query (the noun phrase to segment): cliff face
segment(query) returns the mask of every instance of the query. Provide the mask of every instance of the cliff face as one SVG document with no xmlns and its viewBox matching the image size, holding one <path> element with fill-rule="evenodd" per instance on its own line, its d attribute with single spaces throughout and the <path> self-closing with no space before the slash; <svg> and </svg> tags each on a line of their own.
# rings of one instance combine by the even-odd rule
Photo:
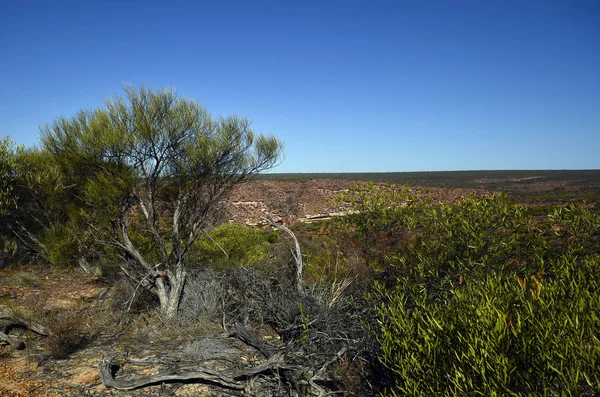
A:
<svg viewBox="0 0 600 397">
<path fill-rule="evenodd" d="M 234 188 L 224 204 L 226 217 L 230 221 L 252 225 L 261 224 L 260 217 L 264 217 L 270 214 L 275 221 L 291 224 L 298 222 L 310 222 L 343 214 L 349 208 L 343 204 L 335 206 L 333 202 L 336 194 L 364 183 L 350 180 L 332 179 L 308 179 L 291 181 L 273 180 L 256 180 L 247 182 Z M 475 191 L 482 193 L 482 190 L 411 187 L 411 191 L 419 195 L 431 196 L 440 201 L 453 201 L 467 193 Z M 402 185 L 390 185 L 400 189 Z"/>
</svg>

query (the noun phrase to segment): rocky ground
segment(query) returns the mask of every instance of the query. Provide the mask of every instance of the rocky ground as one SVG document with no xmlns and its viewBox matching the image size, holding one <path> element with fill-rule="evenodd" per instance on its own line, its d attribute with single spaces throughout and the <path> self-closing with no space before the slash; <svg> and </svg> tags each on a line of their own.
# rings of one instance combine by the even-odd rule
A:
<svg viewBox="0 0 600 397">
<path fill-rule="evenodd" d="M 50 269 L 36 266 L 25 269 L 7 267 L 0 269 L 0 311 L 11 311 L 31 320 L 52 326 L 52 313 L 70 311 L 82 318 L 90 338 L 83 347 L 65 359 L 52 358 L 48 338 L 20 330 L 12 330 L 11 334 L 19 335 L 25 342 L 26 347 L 20 351 L 9 346 L 0 346 L 0 397 L 82 396 L 190 396 L 222 396 L 243 395 L 243 391 L 232 391 L 201 383 L 182 383 L 160 384 L 132 391 L 123 391 L 107 388 L 101 382 L 97 364 L 105 353 L 124 363 L 118 378 L 137 378 L 154 374 L 165 369 L 171 362 L 181 364 L 190 353 L 199 354 L 197 345 L 191 345 L 190 341 L 205 341 L 204 353 L 216 354 L 209 349 L 218 341 L 221 355 L 225 349 L 228 355 L 227 360 L 236 361 L 251 367 L 261 362 L 255 349 L 234 338 L 227 338 L 219 324 L 203 324 L 199 327 L 174 330 L 165 325 L 153 314 L 137 316 L 136 323 L 117 323 L 120 319 L 105 310 L 111 306 L 110 300 L 117 293 L 112 286 L 96 276 L 84 273 L 81 269 L 67 271 Z M 223 369 L 225 361 L 207 357 L 203 364 L 210 368 Z M 131 364 L 129 360 L 146 359 L 151 362 L 146 365 Z M 261 335 L 265 340 L 274 339 L 274 335 L 267 332 Z M 64 332 L 81 332 L 81 329 L 68 329 Z"/>
<path fill-rule="evenodd" d="M 93 349 L 82 351 L 71 359 L 55 361 L 49 359 L 43 338 L 32 333 L 25 336 L 26 346 L 25 350 L 16 350 L 8 346 L 0 347 L 0 396 L 51 396 L 78 395 L 99 385 L 99 379 L 96 367 L 98 358 Z M 35 267 L 26 269 L 10 268 L 1 268 L 0 302 L 4 308 L 26 315 L 34 315 L 55 310 L 81 310 L 81 305 L 96 299 L 107 287 L 78 272 L 56 272 L 46 268 Z"/>
</svg>

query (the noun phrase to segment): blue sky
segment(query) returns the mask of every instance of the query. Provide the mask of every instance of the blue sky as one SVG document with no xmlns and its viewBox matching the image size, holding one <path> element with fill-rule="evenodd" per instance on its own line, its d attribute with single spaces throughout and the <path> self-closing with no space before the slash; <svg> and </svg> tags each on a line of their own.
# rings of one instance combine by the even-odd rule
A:
<svg viewBox="0 0 600 397">
<path fill-rule="evenodd" d="M 83 108 L 102 106 L 104 98 L 122 94 L 122 84 L 174 87 L 182 97 L 195 99 L 215 115 L 237 114 L 251 118 L 255 130 L 276 135 L 286 143 L 286 158 L 275 172 L 356 172 L 487 169 L 599 169 L 600 161 L 600 1 L 549 1 L 295 1 L 103 1 L 0 1 L 0 136 L 9 135 L 19 144 L 34 145 L 38 139 L 38 126 Z"/>
</svg>

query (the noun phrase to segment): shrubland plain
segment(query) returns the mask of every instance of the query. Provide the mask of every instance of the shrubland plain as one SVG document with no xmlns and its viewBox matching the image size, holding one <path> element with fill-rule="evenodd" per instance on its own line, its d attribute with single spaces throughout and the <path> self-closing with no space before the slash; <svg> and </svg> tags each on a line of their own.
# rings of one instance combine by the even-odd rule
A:
<svg viewBox="0 0 600 397">
<path fill-rule="evenodd" d="M 246 119 L 236 116 L 214 117 L 197 103 L 178 97 L 174 91 L 127 87 L 123 97 L 107 100 L 103 107 L 59 118 L 41 128 L 40 143 L 36 148 L 17 147 L 6 136 L 0 143 L 0 394 L 4 396 L 429 396 L 598 396 L 600 390 L 600 171 L 483 171 L 347 174 L 269 174 L 283 158 L 284 144 L 275 137 L 254 132 Z"/>
</svg>

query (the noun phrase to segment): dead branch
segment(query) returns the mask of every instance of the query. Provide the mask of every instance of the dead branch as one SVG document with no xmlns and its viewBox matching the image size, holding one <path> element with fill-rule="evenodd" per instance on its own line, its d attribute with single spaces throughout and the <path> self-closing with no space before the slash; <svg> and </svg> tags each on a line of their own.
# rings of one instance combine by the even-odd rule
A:
<svg viewBox="0 0 600 397">
<path fill-rule="evenodd" d="M 275 355 L 279 351 L 274 347 L 269 345 L 264 342 L 257 336 L 246 328 L 238 323 L 234 323 L 229 330 L 228 336 L 232 337 L 236 337 L 244 342 L 260 351 L 267 359 Z"/>
<path fill-rule="evenodd" d="M 343 347 L 335 356 L 323 364 L 322 366 L 314 375 L 309 381 L 311 386 L 318 390 L 323 391 L 316 383 L 316 381 L 325 381 L 330 380 L 323 376 L 328 366 L 332 364 L 341 358 L 343 354 L 347 351 L 347 347 Z"/>
<path fill-rule="evenodd" d="M 0 307 L 0 320 L 4 320 L 9 322 L 4 327 L 4 332 L 8 334 L 8 331 L 16 326 L 25 328 L 30 330 L 42 336 L 47 336 L 51 333 L 46 327 L 38 323 L 33 322 L 27 319 L 13 314 L 8 310 L 4 307 Z"/>
<path fill-rule="evenodd" d="M 207 230 L 203 230 L 204 233 L 211 241 L 213 243 L 218 247 L 225 256 L 227 259 L 229 263 L 233 264 L 229 255 L 225 249 L 211 236 Z"/>
<path fill-rule="evenodd" d="M 11 346 L 15 349 L 17 350 L 21 350 L 25 348 L 25 345 L 23 341 L 19 338 L 15 336 L 6 334 L 5 332 L 0 331 L 0 345 L 3 344 L 7 344 Z"/>
<path fill-rule="evenodd" d="M 290 229 L 286 227 L 281 224 L 277 223 L 270 217 L 261 217 L 261 219 L 267 222 L 274 227 L 279 229 L 285 232 L 291 236 L 295 244 L 295 251 L 291 251 L 293 256 L 296 264 L 296 286 L 299 293 L 303 291 L 302 279 L 303 267 L 303 263 L 300 245 L 294 233 Z"/>
<path fill-rule="evenodd" d="M 0 307 L 0 321 L 7 321 L 0 332 L 0 344 L 7 344 L 18 350 L 21 350 L 25 348 L 25 343 L 18 337 L 13 335 L 9 335 L 10 330 L 16 327 L 25 328 L 43 336 L 48 336 L 50 332 L 45 326 L 31 321 L 25 318 L 16 315 L 12 313 L 5 307 Z"/>
<path fill-rule="evenodd" d="M 268 372 L 286 367 L 283 363 L 283 357 L 280 355 L 275 355 L 262 364 L 256 367 L 234 371 L 218 371 L 207 368 L 196 366 L 186 371 L 185 368 L 166 371 L 150 376 L 141 377 L 137 379 L 128 380 L 120 379 L 115 379 L 115 374 L 121 367 L 120 362 L 113 357 L 108 355 L 103 355 L 99 365 L 100 378 L 105 386 L 114 388 L 118 390 L 132 390 L 159 383 L 196 380 L 216 384 L 225 388 L 240 390 L 245 389 L 247 385 L 245 381 L 261 373 Z"/>
</svg>

